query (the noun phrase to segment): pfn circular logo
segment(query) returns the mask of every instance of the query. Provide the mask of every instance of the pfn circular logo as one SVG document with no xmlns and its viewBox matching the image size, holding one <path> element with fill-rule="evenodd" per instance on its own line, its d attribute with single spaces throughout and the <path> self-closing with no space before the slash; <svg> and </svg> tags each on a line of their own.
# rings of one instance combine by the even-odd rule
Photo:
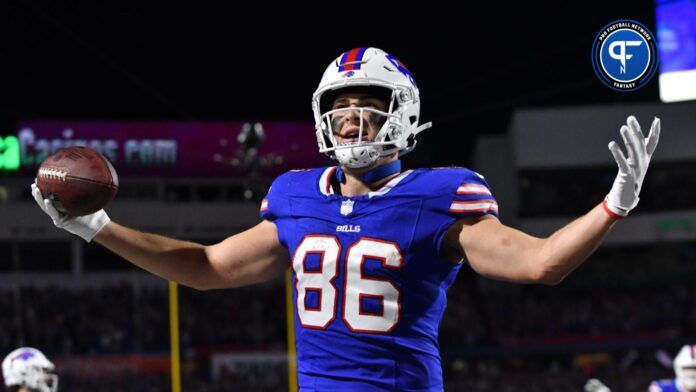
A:
<svg viewBox="0 0 696 392">
<path fill-rule="evenodd" d="M 592 60 L 595 73 L 604 84 L 617 91 L 631 91 L 639 89 L 651 80 L 657 68 L 657 53 L 655 37 L 650 30 L 640 23 L 632 20 L 617 20 L 605 26 L 596 36 L 592 50 Z"/>
</svg>

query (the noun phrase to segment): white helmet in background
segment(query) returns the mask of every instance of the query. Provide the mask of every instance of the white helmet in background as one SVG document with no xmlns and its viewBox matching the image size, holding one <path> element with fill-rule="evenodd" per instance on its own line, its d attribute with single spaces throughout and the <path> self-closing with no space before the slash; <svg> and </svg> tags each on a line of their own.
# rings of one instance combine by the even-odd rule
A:
<svg viewBox="0 0 696 392">
<path fill-rule="evenodd" d="M 46 358 L 42 352 L 34 348 L 28 347 L 23 347 L 15 350 L 6 356 L 2 363 L 2 371 L 6 387 L 15 386 L 22 386 L 42 392 L 56 392 L 58 388 L 58 377 L 52 373 L 55 368 L 54 364 Z"/>
<path fill-rule="evenodd" d="M 685 345 L 678 353 L 673 362 L 677 385 L 683 390 L 696 391 L 696 345 Z"/>
<path fill-rule="evenodd" d="M 411 151 L 416 145 L 415 135 L 431 126 L 431 122 L 419 126 L 420 106 L 419 91 L 411 74 L 402 62 L 380 49 L 374 48 L 356 48 L 342 54 L 328 66 L 312 99 L 317 138 L 320 151 L 350 168 L 357 168 L 369 166 L 381 156 L 387 156 L 397 152 L 403 155 Z M 331 121 L 332 115 L 357 109 L 351 108 L 332 109 L 333 100 L 340 94 L 347 92 L 366 92 L 384 100 L 388 105 L 388 113 L 372 108 L 360 108 L 360 130 L 356 141 L 340 145 L 337 143 Z M 380 118 L 378 132 L 374 140 L 368 140 L 365 130 L 365 113 Z"/>
</svg>

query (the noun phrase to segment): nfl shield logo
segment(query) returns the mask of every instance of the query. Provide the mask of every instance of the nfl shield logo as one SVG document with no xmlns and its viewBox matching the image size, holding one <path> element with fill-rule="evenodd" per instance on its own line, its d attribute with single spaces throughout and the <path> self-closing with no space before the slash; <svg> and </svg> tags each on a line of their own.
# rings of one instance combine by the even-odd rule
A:
<svg viewBox="0 0 696 392">
<path fill-rule="evenodd" d="M 342 202 L 340 210 L 340 213 L 345 216 L 350 214 L 353 210 L 354 201 L 350 200 L 346 200 Z"/>
</svg>

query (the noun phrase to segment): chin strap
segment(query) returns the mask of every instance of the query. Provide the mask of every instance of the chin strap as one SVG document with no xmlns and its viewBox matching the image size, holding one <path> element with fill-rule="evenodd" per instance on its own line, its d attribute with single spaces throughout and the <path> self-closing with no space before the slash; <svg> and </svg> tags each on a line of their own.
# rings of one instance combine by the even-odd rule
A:
<svg viewBox="0 0 696 392">
<path fill-rule="evenodd" d="M 413 136 L 415 136 L 419 134 L 421 132 L 432 127 L 432 122 L 429 122 L 422 124 L 416 128 L 413 132 Z"/>
<path fill-rule="evenodd" d="M 409 137 L 409 146 L 399 152 L 399 157 L 403 156 L 412 151 L 415 147 L 417 143 L 416 136 L 423 131 L 428 129 L 432 127 L 432 122 L 428 122 L 417 127 Z"/>
<path fill-rule="evenodd" d="M 391 162 L 377 167 L 362 173 L 361 177 L 363 182 L 367 184 L 373 183 L 397 173 L 401 172 L 401 164 L 400 160 L 396 160 Z M 340 183 L 345 183 L 345 175 L 339 166 L 337 168 L 336 173 L 336 177 Z"/>
</svg>

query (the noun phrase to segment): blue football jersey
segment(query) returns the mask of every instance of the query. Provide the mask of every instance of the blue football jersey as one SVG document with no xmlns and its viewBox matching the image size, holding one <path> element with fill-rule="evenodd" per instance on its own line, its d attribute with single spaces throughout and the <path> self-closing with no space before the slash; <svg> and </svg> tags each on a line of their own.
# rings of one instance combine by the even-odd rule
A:
<svg viewBox="0 0 696 392">
<path fill-rule="evenodd" d="M 438 341 L 438 329 L 446 304 L 446 293 L 461 265 L 444 259 L 440 254 L 441 243 L 448 228 L 459 218 L 492 214 L 497 216 L 497 204 L 482 176 L 465 168 L 422 169 L 405 171 L 377 190 L 365 195 L 349 197 L 334 194 L 330 181 L 337 167 L 322 168 L 287 172 L 275 180 L 261 206 L 261 217 L 276 223 L 280 241 L 292 254 L 293 292 L 299 385 L 303 391 L 326 390 L 357 391 L 385 390 L 414 391 L 442 390 L 443 386 Z"/>
<path fill-rule="evenodd" d="M 681 392 L 677 386 L 676 379 L 666 379 L 662 380 L 656 380 L 651 383 L 649 388 L 649 392 Z"/>
</svg>

